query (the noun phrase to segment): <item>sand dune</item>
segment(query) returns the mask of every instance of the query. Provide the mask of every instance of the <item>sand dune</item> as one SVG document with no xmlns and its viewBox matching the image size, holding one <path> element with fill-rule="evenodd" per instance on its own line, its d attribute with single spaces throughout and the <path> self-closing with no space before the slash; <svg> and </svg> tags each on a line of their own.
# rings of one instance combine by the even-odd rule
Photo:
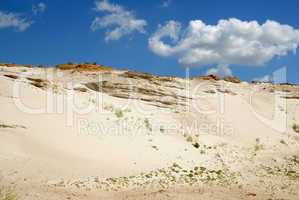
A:
<svg viewBox="0 0 299 200">
<path fill-rule="evenodd" d="M 299 96 L 299 87 L 290 85 L 235 83 L 223 80 L 205 80 L 198 78 L 189 79 L 162 77 L 117 70 L 81 71 L 3 66 L 0 69 L 0 184 L 1 188 L 12 188 L 20 199 L 186 199 L 298 199 L 299 179 L 299 134 L 293 130 L 292 125 L 299 122 L 299 101 L 295 98 L 283 98 L 287 96 Z"/>
</svg>

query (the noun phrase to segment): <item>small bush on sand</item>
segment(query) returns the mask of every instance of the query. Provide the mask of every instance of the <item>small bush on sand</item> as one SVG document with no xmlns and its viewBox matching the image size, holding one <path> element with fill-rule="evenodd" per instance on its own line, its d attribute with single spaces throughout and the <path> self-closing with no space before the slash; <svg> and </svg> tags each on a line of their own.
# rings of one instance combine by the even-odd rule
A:
<svg viewBox="0 0 299 200">
<path fill-rule="evenodd" d="M 190 136 L 187 136 L 186 140 L 188 141 L 186 142 L 193 142 L 193 140 L 192 136 L 188 135 Z"/>
<path fill-rule="evenodd" d="M 297 133 L 299 133 L 299 124 L 294 124 L 293 126 L 293 130 Z"/>
<path fill-rule="evenodd" d="M 119 109 L 120 110 L 116 110 L 115 113 L 116 117 L 117 115 L 117 118 L 122 118 L 124 116 L 123 111 Z"/>
<path fill-rule="evenodd" d="M 193 143 L 193 145 L 195 148 L 199 148 L 200 146 L 198 142 L 194 142 L 196 143 Z"/>
</svg>

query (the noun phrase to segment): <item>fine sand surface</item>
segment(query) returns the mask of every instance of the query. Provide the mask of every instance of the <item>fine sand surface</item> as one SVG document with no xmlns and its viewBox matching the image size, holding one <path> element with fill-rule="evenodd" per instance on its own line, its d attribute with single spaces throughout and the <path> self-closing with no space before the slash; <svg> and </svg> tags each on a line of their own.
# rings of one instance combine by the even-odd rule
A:
<svg viewBox="0 0 299 200">
<path fill-rule="evenodd" d="M 225 81 L 205 80 L 198 78 L 187 79 L 163 77 L 142 76 L 137 73 L 129 74 L 125 71 L 103 71 L 95 72 L 19 67 L 0 67 L 0 192 L 10 190 L 21 200 L 50 199 L 167 199 L 299 199 L 299 134 L 294 131 L 292 126 L 299 123 L 299 98 L 299 86 L 283 85 L 275 85 L 267 83 L 251 84 L 245 82 L 235 83 Z"/>
</svg>

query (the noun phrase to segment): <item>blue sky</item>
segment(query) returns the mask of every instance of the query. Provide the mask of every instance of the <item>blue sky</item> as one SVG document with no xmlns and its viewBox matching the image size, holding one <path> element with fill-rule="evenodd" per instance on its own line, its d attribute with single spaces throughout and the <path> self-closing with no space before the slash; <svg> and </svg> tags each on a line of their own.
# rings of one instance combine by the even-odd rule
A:
<svg viewBox="0 0 299 200">
<path fill-rule="evenodd" d="M 286 24 L 295 29 L 299 29 L 299 0 L 278 1 L 258 0 L 243 1 L 235 0 L 190 0 L 186 1 L 178 0 L 165 1 L 161 0 L 142 1 L 124 0 L 109 0 L 110 5 L 119 6 L 124 10 L 130 12 L 135 20 L 143 20 L 147 23 L 139 30 L 135 29 L 115 40 L 105 40 L 107 30 L 113 30 L 113 26 L 109 27 L 97 26 L 96 30 L 91 30 L 91 25 L 97 16 L 101 20 L 110 13 L 105 10 L 95 10 L 95 0 L 78 0 L 74 1 L 46 0 L 39 1 L 33 0 L 0 0 L 0 12 L 18 14 L 18 19 L 24 19 L 31 24 L 22 31 L 18 26 L 1 25 L 1 14 L 0 18 L 0 62 L 28 63 L 35 64 L 53 65 L 70 61 L 75 62 L 95 62 L 124 69 L 134 70 L 162 75 L 185 76 L 184 63 L 179 63 L 180 55 L 173 53 L 165 57 L 149 48 L 149 39 L 156 33 L 159 24 L 164 25 L 170 20 L 175 20 L 181 24 L 183 32 L 187 30 L 188 25 L 191 20 L 200 20 L 208 25 L 216 25 L 220 19 L 227 20 L 231 18 L 235 18 L 241 21 L 251 21 L 256 20 L 260 25 L 268 20 L 272 20 L 282 24 Z M 255 78 L 270 74 L 277 69 L 283 66 L 287 66 L 287 81 L 299 83 L 299 55 L 290 51 L 284 56 L 275 56 L 261 66 L 252 66 L 246 63 L 240 62 L 236 64 L 232 61 L 227 63 L 234 75 L 241 77 L 241 79 L 249 81 Z M 208 63 L 192 63 L 191 75 L 195 76 L 205 73 L 210 68 L 222 63 L 214 62 Z M 162 40 L 173 46 L 173 42 L 166 37 Z M 42 2 L 46 7 L 42 10 L 38 5 Z M 178 52 L 183 55 L 186 50 Z"/>
</svg>

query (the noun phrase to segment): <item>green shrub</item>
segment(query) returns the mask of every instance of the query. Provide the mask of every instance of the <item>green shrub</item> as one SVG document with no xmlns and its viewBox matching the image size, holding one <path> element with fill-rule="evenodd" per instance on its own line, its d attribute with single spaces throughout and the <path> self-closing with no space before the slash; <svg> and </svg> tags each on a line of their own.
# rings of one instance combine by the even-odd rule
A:
<svg viewBox="0 0 299 200">
<path fill-rule="evenodd" d="M 115 111 L 115 116 L 116 114 L 117 118 L 122 118 L 124 115 L 122 110 L 119 109 Z"/>
<path fill-rule="evenodd" d="M 199 148 L 200 146 L 198 142 L 197 142 L 192 145 L 196 148 Z"/>
<path fill-rule="evenodd" d="M 297 133 L 299 133 L 299 124 L 294 124 L 293 126 L 293 130 Z"/>
</svg>

